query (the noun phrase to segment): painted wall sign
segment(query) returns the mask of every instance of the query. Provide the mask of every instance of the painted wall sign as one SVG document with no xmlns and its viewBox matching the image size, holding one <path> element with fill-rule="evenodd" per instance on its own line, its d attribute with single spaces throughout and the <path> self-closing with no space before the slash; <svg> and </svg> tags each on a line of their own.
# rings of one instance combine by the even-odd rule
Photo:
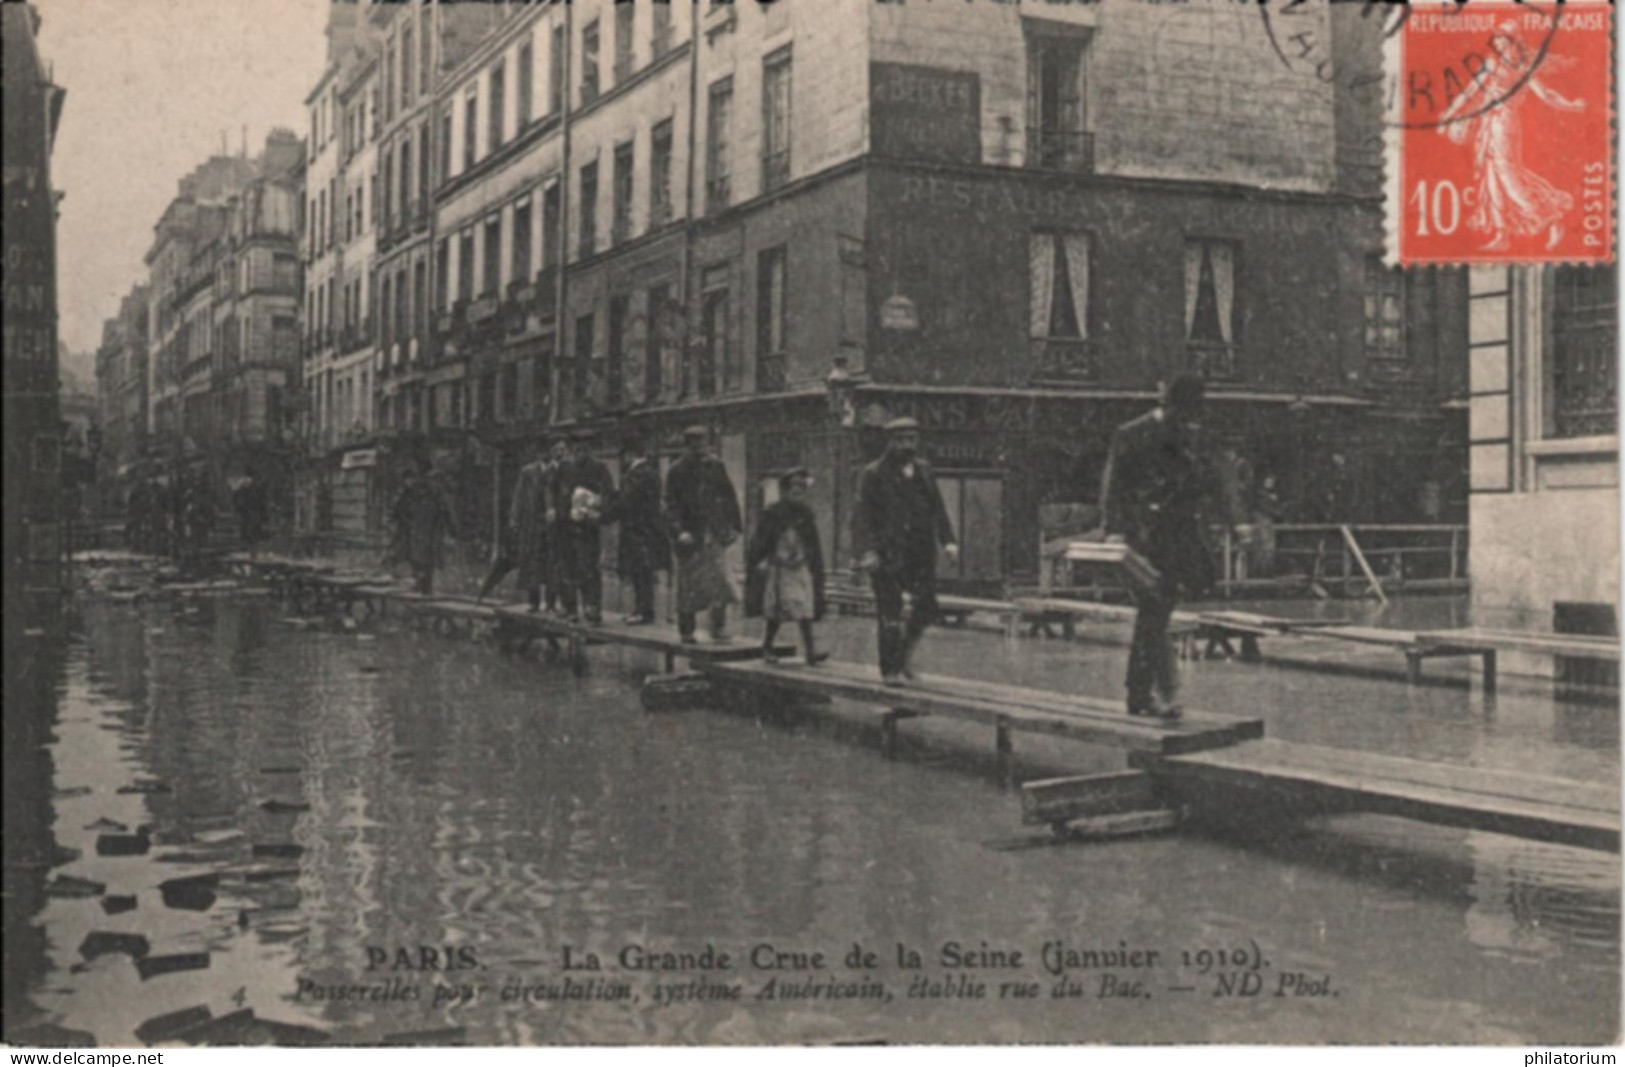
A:
<svg viewBox="0 0 1625 1067">
<path fill-rule="evenodd" d="M 871 62 L 871 128 L 873 151 L 882 156 L 950 162 L 977 163 L 982 160 L 979 74 L 919 65 Z"/>
</svg>

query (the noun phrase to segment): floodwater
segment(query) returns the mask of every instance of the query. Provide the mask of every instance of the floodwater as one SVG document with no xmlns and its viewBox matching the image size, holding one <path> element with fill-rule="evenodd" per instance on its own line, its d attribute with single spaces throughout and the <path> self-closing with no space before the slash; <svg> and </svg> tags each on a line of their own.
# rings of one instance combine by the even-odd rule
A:
<svg viewBox="0 0 1625 1067">
<path fill-rule="evenodd" d="M 1122 755 L 1018 735 L 1014 774 L 996 764 L 988 731 L 929 720 L 905 723 L 900 759 L 883 759 L 862 709 L 742 708 L 648 714 L 637 701 L 637 676 L 659 668 L 654 655 L 595 648 L 588 677 L 463 640 L 388 629 L 347 634 L 292 626 L 271 600 L 89 605 L 53 679 L 39 683 L 55 715 L 40 758 L 7 755 L 6 1025 L 9 1037 L 79 1030 L 105 1045 L 129 1045 L 143 1020 L 197 1005 L 317 1028 L 346 1044 L 445 1028 L 469 1044 L 894 1041 L 1602 1043 L 1618 1037 L 1620 993 L 1620 881 L 1618 857 L 1376 817 L 1323 820 L 1240 838 L 1185 833 L 1106 844 L 1036 844 L 1011 779 L 1122 767 Z M 1542 687 L 1506 679 L 1493 708 L 1474 689 L 1224 662 L 1187 665 L 1192 704 L 1265 717 L 1271 736 L 1611 783 L 1620 776 L 1616 709 L 1555 701 Z M 1108 695 L 1117 694 L 1123 648 L 937 630 L 923 653 L 925 669 Z M 790 960 L 786 977 L 854 979 L 844 959 L 856 942 L 878 957 L 867 977 L 892 999 L 754 1000 L 774 972 L 749 965 L 761 945 L 827 955 L 825 972 Z M 1155 949 L 1178 966 L 1116 972 L 1119 990 L 1139 980 L 1142 997 L 1100 997 L 1100 969 L 1072 970 L 1082 996 L 1060 996 L 1040 953 L 1054 939 L 1076 948 Z M 1216 974 L 1180 964 L 1180 953 L 1258 947 L 1260 996 L 1215 996 Z M 208 968 L 140 977 L 130 955 L 81 952 L 92 931 L 140 933 L 154 956 L 207 952 Z M 731 970 L 662 975 L 619 968 L 624 950 L 731 953 Z M 564 948 L 605 968 L 571 976 L 627 998 L 562 1001 L 503 990 L 560 983 Z M 986 996 L 911 998 L 897 943 L 919 951 L 927 979 L 984 980 Z M 110 916 L 100 900 L 44 897 L 41 886 L 59 875 L 92 880 L 138 905 Z M 98 820 L 153 827 L 146 856 L 98 856 Z M 1021 970 L 944 969 L 939 953 L 946 942 L 1025 957 Z M 855 618 L 824 627 L 837 656 L 866 657 L 873 623 Z M 657 1004 L 658 985 L 701 978 L 701 997 L 737 982 L 744 999 Z M 213 899 L 164 901 L 159 882 L 219 872 Z M 317 997 L 313 992 L 357 985 L 416 1000 Z M 487 987 L 470 1002 L 433 1003 L 461 985 Z M 32 865 L 17 856 L 75 850 Z M 1284 973 L 1305 977 L 1277 997 Z"/>
</svg>

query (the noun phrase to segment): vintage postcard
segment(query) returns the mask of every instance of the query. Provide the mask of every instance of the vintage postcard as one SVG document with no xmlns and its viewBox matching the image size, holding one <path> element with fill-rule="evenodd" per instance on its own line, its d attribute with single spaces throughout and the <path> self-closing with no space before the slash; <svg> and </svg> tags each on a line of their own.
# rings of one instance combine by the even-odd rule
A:
<svg viewBox="0 0 1625 1067">
<path fill-rule="evenodd" d="M 1365 3 L 1322 0 L 509 0 L 38 0 L 3 3 L 5 462 L 4 1042 L 15 1049 L 448 1046 L 1247 1045 L 1521 1046 L 1529 1064 L 1555 1047 L 1615 1045 L 1621 1033 L 1616 11 L 1608 2 Z"/>
</svg>

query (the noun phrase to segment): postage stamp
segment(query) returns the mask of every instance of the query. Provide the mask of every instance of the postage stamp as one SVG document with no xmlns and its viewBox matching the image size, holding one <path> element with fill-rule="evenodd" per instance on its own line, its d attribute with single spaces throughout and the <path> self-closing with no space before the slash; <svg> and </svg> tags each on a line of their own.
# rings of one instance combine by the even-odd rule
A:
<svg viewBox="0 0 1625 1067">
<path fill-rule="evenodd" d="M 1387 44 L 1390 85 L 1386 202 L 1389 258 L 1401 264 L 1611 262 L 1613 258 L 1612 39 L 1613 7 L 1603 2 L 1543 4 L 1493 3 L 1411 5 Z"/>
</svg>

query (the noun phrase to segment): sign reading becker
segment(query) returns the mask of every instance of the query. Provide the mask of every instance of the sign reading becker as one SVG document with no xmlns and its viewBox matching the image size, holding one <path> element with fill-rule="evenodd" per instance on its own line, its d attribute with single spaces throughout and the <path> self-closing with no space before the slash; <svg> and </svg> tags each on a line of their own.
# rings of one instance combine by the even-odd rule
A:
<svg viewBox="0 0 1625 1067">
<path fill-rule="evenodd" d="M 1387 205 L 1399 264 L 1609 262 L 1613 257 L 1613 190 L 1615 178 L 1611 135 L 1612 5 L 1606 2 L 1506 3 L 1492 1 L 1465 5 L 1413 4 L 1398 34 L 1399 160 L 1391 160 Z"/>
<path fill-rule="evenodd" d="M 871 62 L 871 127 L 873 152 L 881 156 L 949 162 L 976 163 L 981 162 L 980 85 L 977 73 L 909 64 Z"/>
</svg>

